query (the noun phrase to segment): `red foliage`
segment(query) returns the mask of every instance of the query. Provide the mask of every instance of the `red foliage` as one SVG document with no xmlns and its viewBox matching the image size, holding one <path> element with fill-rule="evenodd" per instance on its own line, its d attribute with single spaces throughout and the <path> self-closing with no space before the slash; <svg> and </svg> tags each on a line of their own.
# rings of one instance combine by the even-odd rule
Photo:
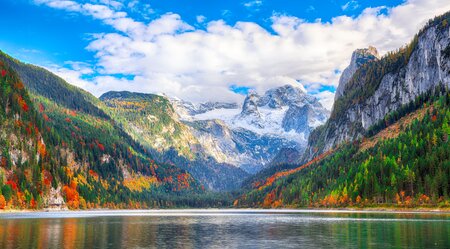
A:
<svg viewBox="0 0 450 249">
<path fill-rule="evenodd" d="M 46 170 L 42 170 L 43 184 L 48 187 L 50 187 L 53 180 L 53 178 L 50 172 Z"/>
<path fill-rule="evenodd" d="M 91 170 L 89 170 L 89 175 L 91 175 L 94 179 L 98 180 L 99 178 L 98 172 L 97 174 L 95 171 Z"/>
<path fill-rule="evenodd" d="M 23 125 L 21 121 L 19 120 L 15 120 L 15 124 L 16 126 L 21 127 Z"/>
<path fill-rule="evenodd" d="M 23 111 L 28 112 L 29 108 L 26 102 L 23 98 L 24 97 L 20 96 L 18 98 L 18 102 L 21 107 Z"/>
<path fill-rule="evenodd" d="M 101 151 L 105 151 L 105 148 L 103 144 L 101 144 L 98 140 L 94 141 L 96 142 L 97 146 Z"/>
<path fill-rule="evenodd" d="M 65 121 L 69 123 L 73 122 L 71 120 L 71 119 L 67 117 L 66 119 L 65 117 Z"/>
<path fill-rule="evenodd" d="M 2 77 L 5 77 L 7 73 L 6 70 L 2 69 L 1 72 Z"/>
<path fill-rule="evenodd" d="M 15 191 L 19 190 L 18 189 L 17 183 L 11 180 L 10 180 L 6 182 L 6 185 L 10 185 L 11 188 Z"/>
<path fill-rule="evenodd" d="M 41 113 L 45 111 L 45 106 L 41 103 L 39 103 L 39 112 L 41 112 Z"/>
<path fill-rule="evenodd" d="M 14 87 L 19 90 L 25 89 L 24 88 L 24 86 L 22 82 L 18 82 L 14 84 Z"/>
<path fill-rule="evenodd" d="M 44 120 L 48 122 L 50 120 L 48 116 L 49 115 L 43 114 L 43 116 Z"/>
<path fill-rule="evenodd" d="M 178 184 L 177 189 L 180 190 L 184 189 L 188 189 L 190 186 L 189 179 L 190 181 L 190 175 L 186 173 L 183 173 L 177 176 Z"/>
<path fill-rule="evenodd" d="M 7 166 L 7 161 L 6 157 L 2 157 L 0 162 L 0 166 L 4 168 Z"/>
<path fill-rule="evenodd" d="M 30 201 L 30 208 L 32 209 L 36 209 L 37 207 L 37 203 L 34 199 L 33 197 Z"/>
<path fill-rule="evenodd" d="M 28 125 L 28 127 L 26 127 L 27 134 L 30 135 L 31 135 L 31 129 Z"/>
<path fill-rule="evenodd" d="M 434 122 L 437 120 L 437 116 L 435 115 L 433 115 L 431 119 L 433 123 Z"/>
</svg>

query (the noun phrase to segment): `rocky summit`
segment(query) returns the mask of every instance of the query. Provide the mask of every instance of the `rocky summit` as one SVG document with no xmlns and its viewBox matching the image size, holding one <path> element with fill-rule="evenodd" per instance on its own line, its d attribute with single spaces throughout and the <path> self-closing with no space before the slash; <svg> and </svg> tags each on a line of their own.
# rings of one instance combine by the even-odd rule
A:
<svg viewBox="0 0 450 249">
<path fill-rule="evenodd" d="M 283 148 L 290 148 L 299 151 L 304 150 L 309 133 L 316 127 L 324 123 L 328 117 L 329 113 L 315 98 L 305 92 L 300 86 L 287 85 L 271 89 L 261 95 L 255 92 L 250 92 L 245 99 L 241 109 L 235 104 L 227 104 L 223 103 L 208 111 L 197 114 L 196 110 L 205 104 L 196 105 L 185 101 L 171 100 L 175 108 L 186 124 L 192 128 L 197 139 L 210 154 L 220 162 L 225 160 L 230 163 L 239 167 L 250 173 L 258 172 L 271 162 Z"/>
</svg>

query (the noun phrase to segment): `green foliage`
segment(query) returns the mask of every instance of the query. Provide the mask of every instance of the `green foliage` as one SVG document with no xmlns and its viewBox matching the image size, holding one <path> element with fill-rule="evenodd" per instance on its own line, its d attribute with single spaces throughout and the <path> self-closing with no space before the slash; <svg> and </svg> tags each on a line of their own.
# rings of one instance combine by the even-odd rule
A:
<svg viewBox="0 0 450 249">
<path fill-rule="evenodd" d="M 94 206 L 106 206 L 129 205 L 129 203 L 141 203 L 151 206 L 149 200 L 157 200 L 148 196 L 165 196 L 164 205 L 181 205 L 187 201 L 178 197 L 178 193 L 195 194 L 204 193 L 200 185 L 188 174 L 174 165 L 156 163 L 142 146 L 125 133 L 114 121 L 98 107 L 104 105 L 91 95 L 70 85 L 43 69 L 21 63 L 1 53 L 0 60 L 0 140 L 0 176 L 7 176 L 4 183 L 0 186 L 6 197 L 12 199 L 13 206 L 21 208 L 38 208 L 42 205 L 51 188 L 63 187 L 63 194 L 72 208 L 77 208 L 88 203 Z M 150 181 L 149 188 L 137 193 L 124 186 L 124 181 L 141 177 Z M 14 65 L 21 77 L 8 65 L 10 63 Z M 10 168 L 12 173 L 4 174 Z M 28 92 L 31 88 L 31 99 Z M 57 96 L 60 91 L 63 96 Z M 51 85 L 56 91 L 52 92 Z"/>
<path fill-rule="evenodd" d="M 189 144 L 196 142 L 194 137 L 189 137 L 185 134 L 190 134 L 182 123 L 175 120 L 176 113 L 168 99 L 158 95 L 126 92 L 108 92 L 100 97 L 107 107 L 106 109 L 111 116 L 132 138 L 148 148 L 160 151 L 161 150 L 167 151 L 174 147 L 177 153 L 191 159 L 196 156 L 191 152 Z"/>
<path fill-rule="evenodd" d="M 381 203 L 395 205 L 411 206 L 418 205 L 431 205 L 435 206 L 449 201 L 450 193 L 450 153 L 450 145 L 448 137 L 450 133 L 450 92 L 429 100 L 435 104 L 421 121 L 417 120 L 407 127 L 396 138 L 380 141 L 373 147 L 362 152 L 357 143 L 344 145 L 333 154 L 322 161 L 291 175 L 276 181 L 273 185 L 260 189 L 252 190 L 239 200 L 240 206 L 264 206 L 268 198 L 271 197 L 271 203 L 277 200 L 281 201 L 285 206 L 319 206 L 332 207 L 354 205 L 376 205 Z M 275 194 L 274 198 L 270 194 Z"/>
</svg>

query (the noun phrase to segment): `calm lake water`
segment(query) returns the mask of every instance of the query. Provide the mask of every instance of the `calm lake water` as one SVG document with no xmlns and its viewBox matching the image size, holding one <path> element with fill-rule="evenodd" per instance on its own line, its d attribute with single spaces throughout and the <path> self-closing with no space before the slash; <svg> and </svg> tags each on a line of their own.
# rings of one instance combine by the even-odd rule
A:
<svg viewBox="0 0 450 249">
<path fill-rule="evenodd" d="M 0 213 L 0 248 L 316 248 L 450 248 L 450 214 L 390 213 L 363 213 L 302 211 L 222 210 L 177 210 L 175 211 L 119 211 L 23 213 L 15 214 Z"/>
</svg>

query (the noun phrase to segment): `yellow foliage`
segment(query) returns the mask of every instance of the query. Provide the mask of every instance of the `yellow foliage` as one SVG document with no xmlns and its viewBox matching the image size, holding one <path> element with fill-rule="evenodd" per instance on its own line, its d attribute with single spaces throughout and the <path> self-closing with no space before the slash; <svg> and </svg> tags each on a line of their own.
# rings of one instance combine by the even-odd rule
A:
<svg viewBox="0 0 450 249">
<path fill-rule="evenodd" d="M 130 189 L 132 191 L 141 192 L 146 189 L 150 189 L 152 185 L 154 185 L 158 184 L 158 181 L 156 177 L 152 176 L 143 176 L 141 175 L 136 177 L 132 177 L 123 181 L 123 185 Z"/>
</svg>

